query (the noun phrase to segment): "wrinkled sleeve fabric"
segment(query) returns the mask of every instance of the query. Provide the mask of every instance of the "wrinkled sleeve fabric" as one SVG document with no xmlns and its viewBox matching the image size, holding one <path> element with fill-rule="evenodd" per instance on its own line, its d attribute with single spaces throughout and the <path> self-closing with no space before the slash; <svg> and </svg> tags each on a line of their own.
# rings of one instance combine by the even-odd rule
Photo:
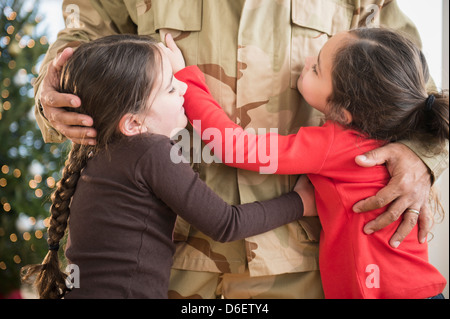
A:
<svg viewBox="0 0 450 319">
<path fill-rule="evenodd" d="M 162 137 L 151 145 L 136 167 L 137 180 L 141 183 L 152 190 L 154 194 L 170 207 L 175 213 L 215 240 L 222 242 L 233 241 L 262 233 L 299 219 L 303 214 L 303 206 L 300 196 L 293 191 L 271 200 L 251 203 L 240 205 L 230 205 L 225 202 L 208 187 L 191 168 L 188 164 L 174 160 L 174 156 L 181 156 L 174 145 L 168 138 Z"/>
</svg>

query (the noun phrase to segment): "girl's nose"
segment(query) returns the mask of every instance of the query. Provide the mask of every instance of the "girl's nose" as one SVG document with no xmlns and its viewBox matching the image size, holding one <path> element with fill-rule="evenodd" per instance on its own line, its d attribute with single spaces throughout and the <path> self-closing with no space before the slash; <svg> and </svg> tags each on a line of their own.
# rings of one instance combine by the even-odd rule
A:
<svg viewBox="0 0 450 319">
<path fill-rule="evenodd" d="M 188 86 L 187 85 L 187 84 L 181 81 L 177 80 L 178 88 L 179 91 L 181 96 L 183 96 L 186 92 Z"/>
<path fill-rule="evenodd" d="M 316 58 L 317 57 L 309 56 L 311 57 L 306 57 L 305 60 L 305 67 L 310 68 L 311 66 L 312 65 L 313 65 Z"/>
</svg>

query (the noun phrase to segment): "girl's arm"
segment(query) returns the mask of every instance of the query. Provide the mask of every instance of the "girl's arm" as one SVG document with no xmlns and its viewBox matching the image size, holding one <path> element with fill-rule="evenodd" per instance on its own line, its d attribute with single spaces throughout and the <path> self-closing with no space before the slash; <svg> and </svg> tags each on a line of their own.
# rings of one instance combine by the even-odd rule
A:
<svg viewBox="0 0 450 319">
<path fill-rule="evenodd" d="M 211 95 L 205 81 L 203 73 L 195 66 L 185 67 L 185 62 L 182 53 L 175 43 L 171 35 L 167 34 L 166 39 L 167 48 L 162 42 L 159 46 L 169 59 L 176 77 L 188 85 L 188 89 L 185 95 L 185 110 L 187 116 L 202 139 L 220 160 L 227 165 L 239 168 L 270 174 L 297 174 L 318 172 L 326 158 L 334 136 L 334 131 L 331 126 L 326 130 L 322 127 L 314 127 L 302 128 L 298 133 L 285 136 L 279 135 L 276 128 L 265 134 L 258 135 L 244 130 L 238 125 L 232 122 Z"/>
<path fill-rule="evenodd" d="M 298 133 L 285 136 L 278 134 L 275 129 L 265 134 L 258 135 L 253 132 L 248 132 L 230 120 L 226 114 L 211 95 L 205 81 L 203 73 L 195 66 L 190 66 L 176 73 L 176 77 L 188 85 L 184 105 L 186 114 L 195 129 L 202 139 L 220 160 L 227 165 L 248 170 L 258 171 L 262 173 L 292 174 L 315 173 L 320 170 L 326 158 L 334 136 L 334 131 L 332 127 L 313 127 L 301 128 Z"/>
<path fill-rule="evenodd" d="M 179 162 L 174 164 L 173 155 L 175 146 L 168 138 L 161 136 L 154 136 L 145 154 L 138 163 L 136 170 L 136 178 L 138 183 L 149 189 L 178 215 L 215 240 L 223 242 L 241 239 L 262 233 L 299 219 L 303 216 L 303 201 L 297 192 L 291 192 L 271 200 L 235 206 L 230 205 L 225 202 L 208 187 L 191 168 L 188 163 Z M 314 198 L 305 198 L 306 203 L 314 202 Z M 309 211 L 308 215 L 316 213 Z"/>
</svg>

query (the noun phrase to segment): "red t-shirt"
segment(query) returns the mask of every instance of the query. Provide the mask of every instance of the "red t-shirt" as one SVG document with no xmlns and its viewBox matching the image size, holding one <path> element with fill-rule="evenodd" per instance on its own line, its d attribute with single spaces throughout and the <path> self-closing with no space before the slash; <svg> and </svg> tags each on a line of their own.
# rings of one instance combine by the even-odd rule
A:
<svg viewBox="0 0 450 319">
<path fill-rule="evenodd" d="M 329 121 L 320 127 L 302 127 L 297 134 L 283 136 L 273 133 L 258 135 L 247 132 L 231 121 L 215 100 L 211 96 L 203 75 L 196 66 L 186 68 L 175 74 L 178 79 L 188 84 L 188 89 L 185 95 L 185 111 L 189 119 L 204 141 L 225 164 L 238 168 L 266 173 L 287 174 L 307 174 L 316 189 L 316 201 L 319 217 L 323 228 L 320 240 L 320 268 L 325 298 L 425 298 L 434 296 L 442 292 L 446 284 L 446 279 L 428 261 L 428 245 L 418 243 L 418 229 L 417 224 L 396 250 L 389 245 L 389 240 L 399 225 L 401 220 L 395 222 L 381 230 L 367 236 L 363 231 L 363 226 L 386 209 L 380 209 L 365 213 L 353 213 L 352 208 L 356 202 L 374 195 L 391 179 L 385 166 L 377 166 L 370 168 L 359 167 L 354 161 L 355 157 L 380 146 L 382 142 L 365 138 L 358 132 L 345 128 L 334 122 Z"/>
</svg>

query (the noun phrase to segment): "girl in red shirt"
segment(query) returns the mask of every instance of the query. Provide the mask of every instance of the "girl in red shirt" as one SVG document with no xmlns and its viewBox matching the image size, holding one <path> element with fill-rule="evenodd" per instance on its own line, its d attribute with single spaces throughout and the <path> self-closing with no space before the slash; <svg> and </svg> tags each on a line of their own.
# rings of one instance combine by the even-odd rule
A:
<svg viewBox="0 0 450 319">
<path fill-rule="evenodd" d="M 176 74 L 178 79 L 188 84 L 184 105 L 187 116 L 204 141 L 225 164 L 243 169 L 280 174 L 307 174 L 316 189 L 316 203 L 323 229 L 320 241 L 320 269 L 326 298 L 427 298 L 440 294 L 446 285 L 446 280 L 428 261 L 427 244 L 419 244 L 417 225 L 397 248 L 392 248 L 387 241 L 399 226 L 400 220 L 375 233 L 367 235 L 363 232 L 364 225 L 385 210 L 379 209 L 366 214 L 356 214 L 351 210 L 354 203 L 375 194 L 388 183 L 389 175 L 385 166 L 362 168 L 354 162 L 355 157 L 387 143 L 403 140 L 425 141 L 424 146 L 439 145 L 439 149 L 429 149 L 430 154 L 444 151 L 449 134 L 448 96 L 441 93 L 427 91 L 429 73 L 424 55 L 412 42 L 397 33 L 383 29 L 358 29 L 337 34 L 326 43 L 317 57 L 309 58 L 297 84 L 300 93 L 310 105 L 324 113 L 327 121 L 322 127 L 302 127 L 297 134 L 282 136 L 275 133 L 260 135 L 249 133 L 231 121 L 210 94 L 202 73 L 194 66 L 185 68 Z M 167 51 L 175 71 L 184 67 L 184 60 L 174 42 L 169 38 Z M 418 214 L 418 210 L 411 206 L 407 213 Z"/>
</svg>

